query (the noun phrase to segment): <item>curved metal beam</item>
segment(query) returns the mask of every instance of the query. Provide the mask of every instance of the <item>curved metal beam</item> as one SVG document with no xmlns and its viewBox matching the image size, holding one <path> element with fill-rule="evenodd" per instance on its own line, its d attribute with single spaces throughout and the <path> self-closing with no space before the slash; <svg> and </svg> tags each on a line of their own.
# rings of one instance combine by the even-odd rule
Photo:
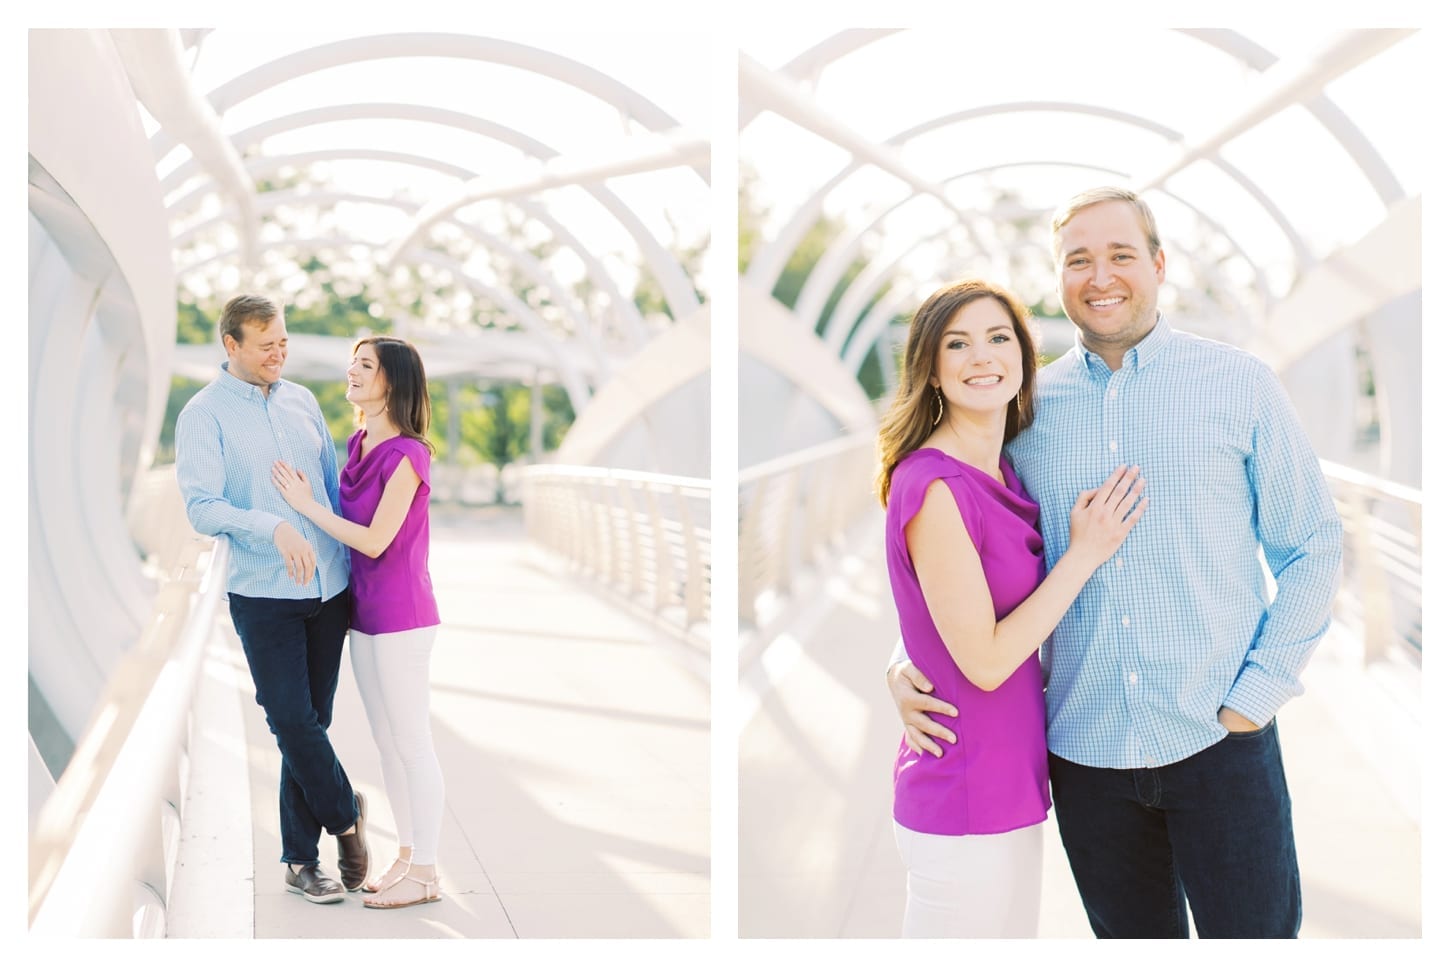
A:
<svg viewBox="0 0 1450 967">
<path fill-rule="evenodd" d="M 814 82 L 825 68 L 835 61 L 859 49 L 894 33 L 900 32 L 902 28 L 876 28 L 872 29 L 847 29 L 829 37 L 803 52 L 778 69 L 778 73 L 804 81 Z M 760 107 L 752 105 L 742 105 L 738 119 L 737 130 L 743 130 L 760 112 Z"/>
<path fill-rule="evenodd" d="M 287 81 L 336 66 L 372 60 L 405 57 L 446 57 L 495 63 L 550 77 L 599 99 L 650 130 L 660 131 L 678 127 L 679 122 L 644 96 L 604 72 L 550 51 L 502 39 L 445 33 L 401 33 L 352 38 L 308 48 L 271 61 L 241 75 L 214 90 L 208 98 L 220 114 L 256 94 Z M 175 145 L 170 139 L 159 136 L 152 141 L 158 161 Z M 696 172 L 708 183 L 708 166 Z"/>
<path fill-rule="evenodd" d="M 476 116 L 435 106 L 395 102 L 354 102 L 309 109 L 268 119 L 231 135 L 231 142 L 242 152 L 278 134 L 324 124 L 355 120 L 396 120 L 417 122 L 462 130 L 511 146 L 533 157 L 548 158 L 559 153 L 547 145 L 516 129 Z M 179 165 L 162 180 L 163 192 L 172 192 L 199 169 L 194 159 Z"/>
<path fill-rule="evenodd" d="M 239 231 L 242 265 L 249 270 L 256 268 L 256 242 L 260 223 L 255 204 L 255 191 L 242 166 L 240 156 L 222 131 L 219 117 L 211 105 L 194 91 L 189 72 L 182 62 L 183 50 L 180 33 L 174 29 L 113 29 L 108 32 L 129 78 L 133 92 L 160 125 L 160 130 L 182 141 L 231 200 L 240 216 Z"/>
<path fill-rule="evenodd" d="M 871 344 L 880 336 L 886 322 L 882 322 L 877 328 L 869 330 L 862 324 L 849 337 L 842 353 L 843 359 L 855 361 L 857 370 Z M 877 266 L 873 271 L 871 266 L 858 275 L 853 284 L 861 283 L 856 292 L 873 291 L 885 283 L 885 279 L 905 255 L 931 239 L 925 238 L 915 241 L 909 249 L 884 266 Z M 1064 162 L 1014 162 L 971 171 L 957 177 L 977 175 L 999 169 L 1028 166 L 1062 166 L 1099 172 L 1111 177 L 1121 179 L 1126 178 L 1126 173 L 1097 166 Z M 1195 213 L 1204 224 L 1221 234 L 1248 264 L 1258 270 L 1229 233 L 1217 222 L 1181 196 L 1158 188 L 1159 193 L 1171 198 Z M 1267 310 L 1267 303 L 1255 314 L 1235 296 L 1234 300 L 1245 318 L 1253 319 Z M 835 308 L 835 313 L 842 313 L 848 297 L 844 295 Z M 1226 291 L 1233 293 L 1234 287 L 1225 287 Z M 866 340 L 858 347 L 857 342 L 862 339 Z M 862 281 L 869 274 L 870 278 Z"/>
<path fill-rule="evenodd" d="M 1339 143 L 1363 174 L 1387 208 L 1404 199 L 1405 191 L 1389 165 L 1367 137 L 1329 97 L 1321 92 L 1304 100 L 1301 105 L 1313 115 Z M 1228 29 L 1198 29 L 1184 28 L 1181 32 L 1230 56 L 1260 72 L 1267 71 L 1279 58 L 1243 35 Z"/>
<path fill-rule="evenodd" d="M 417 120 L 447 125 L 478 133 L 512 145 L 532 156 L 546 161 L 558 157 L 558 152 L 546 144 L 513 129 L 477 117 L 426 106 L 383 103 L 337 105 L 298 113 L 259 124 L 234 136 L 236 143 L 243 146 L 285 130 L 339 120 L 370 118 Z M 603 184 L 580 186 L 605 208 L 636 243 L 645 262 L 660 285 L 672 313 L 682 319 L 699 302 L 693 287 L 676 259 L 666 251 L 628 206 Z M 620 320 L 636 345 L 642 345 L 648 338 L 642 319 L 632 301 L 621 298 L 614 303 Z M 190 172 L 180 173 L 186 166 L 182 164 L 164 183 L 179 184 Z M 588 267 L 594 264 L 583 246 L 575 244 L 575 248 Z M 556 227 L 556 220 L 535 215 L 541 221 Z M 521 208 L 530 208 L 522 198 L 511 202 Z M 573 239 L 573 235 L 556 228 L 556 234 Z M 600 287 L 607 292 L 615 292 L 612 285 Z"/>
<path fill-rule="evenodd" d="M 289 165 L 304 166 L 319 162 L 356 160 L 400 164 L 428 169 L 459 179 L 471 177 L 473 173 L 465 168 L 440 160 L 404 152 L 387 150 L 338 148 L 249 158 L 243 163 L 248 176 L 256 177 Z M 167 202 L 167 212 L 172 218 L 185 217 L 200 201 L 217 193 L 216 184 L 208 179 L 202 180 L 188 192 Z"/>
<path fill-rule="evenodd" d="M 517 130 L 483 118 L 431 106 L 390 102 L 371 102 L 336 105 L 304 111 L 268 120 L 233 135 L 233 141 L 240 150 L 276 134 L 309 126 L 343 120 L 403 120 L 430 123 L 472 132 L 514 147 L 536 158 L 552 158 L 558 154 L 552 148 Z M 561 224 L 539 203 L 525 199 L 512 199 L 510 204 L 551 231 L 561 244 L 580 258 L 593 285 L 608 296 L 615 321 L 626 344 L 634 348 L 644 346 L 649 337 L 638 307 L 621 293 L 612 276 L 590 249 Z M 662 250 L 638 221 L 621 220 L 621 225 L 641 246 L 641 252 L 647 263 Z M 172 190 L 188 175 L 182 171 L 193 165 L 189 162 L 178 169 L 180 181 L 172 182 L 170 176 L 162 182 L 164 190 Z M 596 199 L 613 196 L 602 188 Z"/>
<path fill-rule="evenodd" d="M 613 152 L 605 151 L 602 160 L 592 155 L 587 159 L 556 157 L 544 163 L 541 170 L 532 176 L 516 180 L 500 180 L 492 176 L 482 176 L 463 185 L 451 196 L 430 204 L 420 213 L 416 222 L 390 250 L 384 261 L 389 267 L 395 263 L 401 251 L 420 240 L 428 228 L 462 208 L 481 201 L 533 195 L 552 188 L 595 184 L 611 177 L 654 171 L 684 165 L 693 165 L 703 158 L 708 164 L 709 140 L 688 131 L 676 130 L 661 135 L 630 138 L 617 157 L 608 157 Z"/>
<path fill-rule="evenodd" d="M 1194 139 L 1185 149 L 1181 156 L 1154 173 L 1137 181 L 1139 192 L 1159 187 L 1170 177 L 1197 161 L 1214 156 L 1222 146 L 1288 107 L 1296 105 L 1322 93 L 1327 84 L 1414 33 L 1414 29 L 1345 30 L 1302 64 L 1279 61 L 1262 73 L 1260 80 L 1261 90 L 1248 105 L 1216 128 Z"/>
<path fill-rule="evenodd" d="M 1302 103 L 1337 139 L 1388 206 L 1403 197 L 1403 191 L 1386 164 L 1363 135 L 1322 92 L 1306 98 Z M 783 230 L 758 253 L 747 270 L 748 281 L 770 292 L 789 258 L 819 214 L 826 196 L 853 172 L 859 164 L 848 164 L 801 206 Z M 1284 214 L 1256 183 L 1213 151 L 1204 156 L 1242 186 L 1284 232 L 1293 247 L 1300 272 L 1306 271 L 1313 261 L 1301 236 Z M 1185 29 L 1181 32 L 1235 58 L 1259 71 L 1266 70 L 1277 58 L 1233 31 Z M 811 69 L 816 71 L 877 38 L 857 38 L 856 44 L 845 40 L 823 42 L 810 59 Z M 892 145 L 941 123 L 939 119 L 897 134 L 883 143 Z M 1393 44 L 1412 31 L 1391 32 L 1400 36 L 1379 39 L 1378 43 Z M 1355 47 L 1355 56 L 1361 56 L 1363 50 L 1350 40 L 1345 42 Z M 978 108 L 951 116 L 972 116 Z M 1118 119 L 1128 121 L 1133 116 L 1121 115 Z"/>
<path fill-rule="evenodd" d="M 894 143 L 879 143 L 865 137 L 823 109 L 811 99 L 741 51 L 738 56 L 741 94 L 755 98 L 771 110 L 801 127 L 848 151 L 854 159 L 866 162 L 899 179 L 919 193 L 936 198 L 964 227 L 977 241 L 970 217 L 950 197 L 940 183 L 921 176 L 904 164 Z"/>
<path fill-rule="evenodd" d="M 1134 114 L 1077 102 L 1033 101 L 982 105 L 930 119 L 892 135 L 885 143 L 900 146 L 919 136 L 954 123 L 1001 114 L 1032 111 L 1082 114 L 1105 118 L 1141 128 L 1169 140 L 1182 140 L 1182 135 L 1174 129 Z M 824 207 L 825 198 L 861 165 L 853 161 L 821 186 L 799 209 L 778 237 L 756 256 L 747 270 L 747 278 L 758 287 L 771 289 L 790 256 Z M 1304 271 L 1315 261 L 1301 235 L 1283 212 L 1245 173 L 1219 156 L 1212 161 L 1251 196 L 1283 232 L 1295 254 L 1297 270 Z M 848 243 L 835 243 L 812 270 L 797 302 L 797 315 L 804 308 L 822 307 L 838 280 L 829 273 L 817 280 L 817 271 L 823 266 L 846 265 L 854 252 L 846 246 L 859 246 L 859 233 Z M 896 207 L 910 200 L 909 196 L 880 212 L 871 225 Z M 804 318 L 813 320 L 821 310 L 804 314 Z M 1261 288 L 1268 289 L 1255 265 Z M 961 175 L 942 181 L 947 185 Z"/>
<path fill-rule="evenodd" d="M 977 118 L 1012 113 L 1041 112 L 1079 114 L 1111 120 L 1147 131 L 1171 142 L 1180 142 L 1185 139 L 1182 132 L 1146 117 L 1121 110 L 1069 101 L 1023 101 L 983 105 L 934 118 L 902 131 L 890 139 L 904 144 L 920 135 L 947 125 Z M 1248 175 L 1217 153 L 1207 159 L 1252 197 L 1284 234 L 1295 254 L 1297 267 L 1302 271 L 1314 262 L 1315 258 L 1302 236 L 1278 205 Z"/>
<path fill-rule="evenodd" d="M 950 230 L 949 226 L 939 232 L 913 240 L 906 249 L 892 258 L 878 257 L 857 275 L 834 308 L 825 330 L 827 344 L 834 351 L 840 351 L 844 343 L 851 340 L 851 325 L 874 291 L 887 283 L 889 276 L 897 264 L 918 247 L 943 235 Z M 1266 311 L 1273 299 L 1262 271 L 1230 233 L 1218 222 L 1201 209 L 1175 193 L 1159 189 L 1160 193 L 1177 201 L 1198 216 L 1199 220 L 1224 237 L 1254 273 L 1262 310 Z M 1051 161 L 1026 161 L 1001 164 L 975 169 L 947 178 L 946 183 L 960 179 L 1020 167 L 1066 166 L 1076 169 L 1096 171 L 1120 179 L 1127 178 L 1126 173 L 1093 165 Z M 801 317 L 801 323 L 815 327 L 815 317 Z M 1236 298 L 1248 318 L 1255 318 L 1240 300 Z M 839 277 L 831 282 L 832 288 L 838 283 Z"/>
</svg>

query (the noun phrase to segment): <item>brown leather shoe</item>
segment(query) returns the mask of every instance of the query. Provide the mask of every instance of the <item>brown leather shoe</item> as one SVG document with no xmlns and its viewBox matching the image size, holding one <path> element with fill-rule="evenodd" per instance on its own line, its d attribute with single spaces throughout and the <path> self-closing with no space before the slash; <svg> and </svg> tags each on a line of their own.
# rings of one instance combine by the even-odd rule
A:
<svg viewBox="0 0 1450 967">
<path fill-rule="evenodd" d="M 331 903 L 343 901 L 345 895 L 343 886 L 335 880 L 323 874 L 317 865 L 311 865 L 295 870 L 289 864 L 285 877 L 287 891 L 299 894 L 312 903 Z"/>
<path fill-rule="evenodd" d="M 369 870 L 369 853 L 366 840 L 366 803 L 364 795 L 355 790 L 355 799 L 357 810 L 357 817 L 352 833 L 337 835 L 338 855 L 338 866 L 343 886 L 350 892 L 358 891 L 366 880 Z"/>
</svg>

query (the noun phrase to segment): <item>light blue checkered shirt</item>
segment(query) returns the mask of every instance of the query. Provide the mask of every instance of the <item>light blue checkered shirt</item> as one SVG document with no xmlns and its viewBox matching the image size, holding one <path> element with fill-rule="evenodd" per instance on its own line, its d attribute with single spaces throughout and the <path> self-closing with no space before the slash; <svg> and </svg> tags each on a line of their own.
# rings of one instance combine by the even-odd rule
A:
<svg viewBox="0 0 1450 967">
<path fill-rule="evenodd" d="M 1264 725 L 1286 701 L 1304 690 L 1297 677 L 1328 627 L 1342 551 L 1342 528 L 1315 453 L 1275 375 L 1261 360 L 1231 346 L 1175 331 L 1161 318 L 1115 372 L 1081 344 L 1038 373 L 1035 423 L 1007 447 L 1014 469 L 1040 505 L 1047 566 L 1054 566 L 1069 544 L 1069 512 L 1080 491 L 1097 487 L 1118 464 L 1141 466 L 1151 504 L 1118 553 L 1097 571 L 1043 648 L 1050 752 L 1086 766 L 1132 769 L 1173 763 L 1216 743 L 1227 732 L 1216 720 L 1221 705 Z M 1277 590 L 1272 599 L 1261 563 L 1266 562 Z"/>
<path fill-rule="evenodd" d="M 205 535 L 224 535 L 231 543 L 227 591 L 247 596 L 284 599 L 331 598 L 348 586 L 350 560 L 347 548 L 288 505 L 270 478 L 273 461 L 281 459 L 305 473 L 318 500 L 338 510 L 338 472 L 336 448 L 314 395 L 303 386 L 283 380 L 271 385 L 268 397 L 258 388 L 231 375 L 223 362 L 219 376 L 188 401 L 176 420 L 176 476 L 193 529 Z M 291 523 L 316 550 L 317 567 L 311 583 L 299 586 L 289 575 L 271 537 L 281 521 Z"/>
</svg>

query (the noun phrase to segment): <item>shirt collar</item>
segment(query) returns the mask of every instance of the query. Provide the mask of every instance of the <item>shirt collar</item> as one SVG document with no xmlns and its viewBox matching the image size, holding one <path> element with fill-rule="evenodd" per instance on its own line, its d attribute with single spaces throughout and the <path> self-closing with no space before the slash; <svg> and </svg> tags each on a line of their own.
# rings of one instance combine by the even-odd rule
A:
<svg viewBox="0 0 1450 967">
<path fill-rule="evenodd" d="M 1153 329 L 1137 344 L 1124 353 L 1123 366 L 1135 370 L 1142 369 L 1158 355 L 1172 339 L 1173 330 L 1159 310 Z M 1074 333 L 1075 347 L 1085 367 L 1090 374 L 1111 377 L 1111 371 L 1101 357 L 1084 347 L 1080 330 Z"/>
<path fill-rule="evenodd" d="M 221 377 L 218 381 L 220 385 L 236 395 L 244 398 L 265 401 L 268 397 L 262 393 L 261 388 L 232 375 L 229 370 L 229 361 L 225 361 L 220 364 Z M 280 380 L 270 385 L 269 392 L 275 392 L 283 382 Z"/>
</svg>

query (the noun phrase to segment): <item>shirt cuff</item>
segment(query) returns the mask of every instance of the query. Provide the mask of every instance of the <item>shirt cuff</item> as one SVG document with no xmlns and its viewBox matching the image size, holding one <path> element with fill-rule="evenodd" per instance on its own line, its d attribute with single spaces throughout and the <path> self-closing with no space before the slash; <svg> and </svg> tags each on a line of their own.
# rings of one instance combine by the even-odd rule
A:
<svg viewBox="0 0 1450 967">
<path fill-rule="evenodd" d="M 281 517 L 264 511 L 255 510 L 248 512 L 248 520 L 251 530 L 251 542 L 257 546 L 271 546 L 274 542 L 274 533 L 278 525 L 285 520 Z"/>
<path fill-rule="evenodd" d="M 1286 686 L 1260 669 L 1251 666 L 1244 668 L 1220 705 L 1238 713 L 1261 727 L 1267 725 L 1287 701 L 1303 691 L 1302 687 Z"/>
</svg>

